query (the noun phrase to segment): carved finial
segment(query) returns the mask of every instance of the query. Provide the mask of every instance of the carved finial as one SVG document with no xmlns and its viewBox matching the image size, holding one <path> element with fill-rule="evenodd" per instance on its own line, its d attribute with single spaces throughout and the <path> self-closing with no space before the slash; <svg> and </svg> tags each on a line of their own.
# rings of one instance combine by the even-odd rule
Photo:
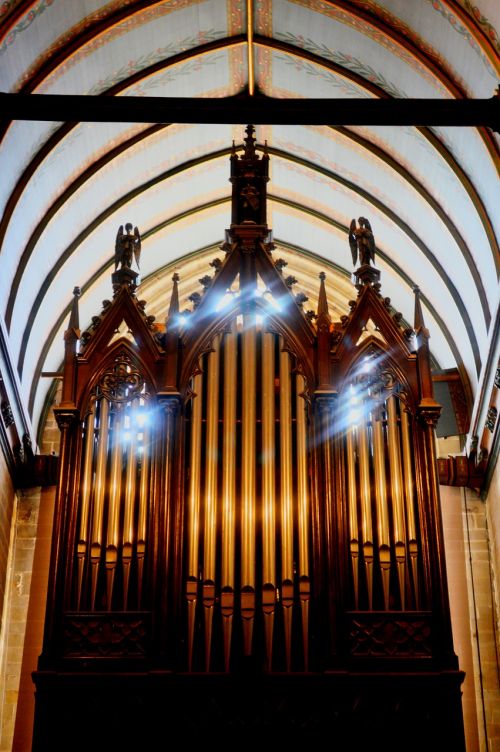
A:
<svg viewBox="0 0 500 752">
<path fill-rule="evenodd" d="M 255 155 L 255 148 L 256 140 L 254 135 L 255 133 L 255 126 L 248 124 L 245 130 L 246 134 L 246 138 L 244 139 L 245 157 L 247 159 L 252 159 Z"/>
<path fill-rule="evenodd" d="M 126 223 L 124 233 L 123 225 L 120 226 L 117 235 L 115 245 L 115 272 L 120 264 L 120 269 L 131 269 L 134 257 L 138 268 L 139 267 L 141 248 L 141 239 L 139 231 L 137 227 L 133 228 L 132 223 Z"/>
<path fill-rule="evenodd" d="M 81 290 L 80 287 L 75 286 L 73 293 L 73 298 L 72 302 L 70 318 L 68 328 L 70 330 L 79 331 L 79 311 L 78 300 L 81 294 Z"/>
<path fill-rule="evenodd" d="M 179 306 L 178 283 L 180 278 L 178 273 L 174 273 L 172 277 L 173 285 L 169 308 L 167 319 L 167 325 L 172 326 L 176 322 L 179 312 Z"/>
<path fill-rule="evenodd" d="M 115 270 L 112 276 L 112 280 L 115 297 L 122 287 L 128 287 L 132 294 L 135 290 L 138 273 L 132 269 L 133 258 L 135 260 L 137 267 L 139 267 L 141 248 L 141 239 L 139 231 L 137 227 L 134 228 L 131 223 L 126 223 L 124 232 L 123 224 L 119 227 L 115 243 Z"/>
<path fill-rule="evenodd" d="M 416 286 L 412 289 L 415 295 L 415 304 L 414 327 L 415 333 L 418 334 L 422 333 L 424 336 L 428 337 L 429 335 L 427 328 L 426 330 L 420 298 L 421 294 L 420 287 Z"/>
<path fill-rule="evenodd" d="M 348 237 L 354 267 L 359 260 L 360 266 L 354 272 L 357 286 L 364 285 L 370 285 L 374 286 L 379 283 L 380 272 L 370 264 L 375 261 L 375 242 L 374 237 L 370 223 L 367 218 L 361 217 L 358 220 L 359 226 L 356 226 L 356 220 L 352 219 L 349 230 Z"/>
<path fill-rule="evenodd" d="M 326 318 L 330 321 L 329 311 L 325 285 L 326 275 L 324 272 L 320 272 L 319 276 L 320 282 L 320 286 L 318 300 L 317 319 L 319 320 L 321 317 Z"/>
</svg>

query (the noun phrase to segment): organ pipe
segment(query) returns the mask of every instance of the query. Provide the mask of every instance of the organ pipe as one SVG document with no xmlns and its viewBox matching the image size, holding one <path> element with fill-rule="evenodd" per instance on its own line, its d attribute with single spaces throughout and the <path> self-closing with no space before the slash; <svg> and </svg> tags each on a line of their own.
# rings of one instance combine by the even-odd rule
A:
<svg viewBox="0 0 500 752">
<path fill-rule="evenodd" d="M 91 611 L 95 606 L 95 601 L 97 584 L 98 568 L 101 556 L 104 500 L 106 488 L 106 466 L 107 462 L 109 405 L 106 399 L 100 399 L 99 419 L 99 428 L 97 444 L 97 453 L 94 502 L 91 542 L 91 557 L 92 573 L 91 596 Z"/>
<path fill-rule="evenodd" d="M 217 477 L 218 455 L 218 423 L 219 401 L 219 355 L 220 337 L 216 336 L 213 343 L 213 348 L 208 357 L 207 392 L 207 422 L 205 460 L 205 489 L 204 524 L 203 602 L 205 607 L 205 644 L 206 668 L 209 669 L 211 639 L 213 615 L 213 607 L 215 600 L 216 533 L 217 511 Z"/>
<path fill-rule="evenodd" d="M 362 541 L 367 580 L 369 608 L 372 609 L 372 580 L 373 548 L 373 532 L 371 502 L 368 430 L 364 417 L 358 428 L 358 440 L 359 462 L 361 507 L 361 519 Z"/>
<path fill-rule="evenodd" d="M 397 419 L 396 397 L 392 394 L 387 400 L 388 440 L 393 516 L 393 532 L 400 587 L 400 593 L 402 606 L 404 610 L 405 588 L 405 540 L 405 530 L 404 509 L 399 430 Z"/>
<path fill-rule="evenodd" d="M 298 500 L 297 510 L 299 565 L 299 592 L 301 603 L 304 663 L 304 669 L 308 670 L 308 627 L 310 590 L 309 565 L 309 503 L 307 465 L 306 422 L 306 404 L 303 395 L 305 388 L 304 378 L 299 374 L 296 379 L 296 407 L 297 461 L 297 492 Z"/>
<path fill-rule="evenodd" d="M 221 607 L 223 619 L 224 659 L 225 670 L 229 671 L 230 652 L 232 629 L 232 620 L 234 611 L 235 563 L 235 523 L 236 475 L 236 390 L 237 368 L 237 345 L 236 322 L 233 318 L 230 330 L 224 337 L 224 386 L 223 419 L 222 476 L 222 552 Z"/>
<path fill-rule="evenodd" d="M 404 482 L 405 486 L 406 516 L 408 545 L 413 578 L 415 597 L 418 602 L 417 563 L 418 548 L 416 519 L 415 516 L 414 493 L 414 485 L 412 455 L 410 436 L 410 428 L 409 415 L 406 409 L 401 409 L 401 422 L 403 453 Z"/>
<path fill-rule="evenodd" d="M 150 430 L 146 425 L 143 432 L 142 449 L 140 464 L 140 478 L 139 501 L 137 529 L 137 550 L 138 572 L 138 605 L 141 606 L 142 586 L 142 582 L 146 544 L 147 516 L 149 493 L 150 442 Z"/>
<path fill-rule="evenodd" d="M 376 416 L 374 411 L 372 425 L 374 466 L 375 482 L 375 493 L 377 517 L 378 546 L 384 597 L 384 606 L 387 611 L 389 604 L 389 586 L 391 559 L 390 544 L 389 516 L 387 502 L 385 459 L 383 427 L 381 416 Z"/>
<path fill-rule="evenodd" d="M 95 401 L 92 400 L 90 408 L 85 425 L 84 460 L 81 489 L 80 504 L 81 509 L 79 538 L 77 544 L 78 568 L 77 605 L 80 606 L 84 567 L 88 544 L 88 529 L 90 510 L 90 504 L 92 485 L 92 471 L 94 455 L 94 427 L 95 416 L 94 411 Z"/>
<path fill-rule="evenodd" d="M 135 540 L 134 518 L 136 490 L 137 462 L 137 430 L 132 424 L 128 433 L 128 443 L 126 457 L 125 501 L 124 506 L 123 537 L 122 559 L 123 565 L 123 577 L 124 609 L 127 609 L 130 568 Z M 134 400 L 132 404 L 132 411 L 136 410 L 138 406 L 138 400 Z"/>
<path fill-rule="evenodd" d="M 347 440 L 346 444 L 347 460 L 347 486 L 348 500 L 350 549 L 353 579 L 355 606 L 357 609 L 359 605 L 359 577 L 358 573 L 359 541 L 359 532 L 357 502 L 356 465 L 355 444 L 355 427 L 349 426 L 347 430 Z"/>
<path fill-rule="evenodd" d="M 193 394 L 191 420 L 190 482 L 189 489 L 188 514 L 188 574 L 187 589 L 188 611 L 188 663 L 191 670 L 194 634 L 195 614 L 197 599 L 198 569 L 199 552 L 200 510 L 201 447 L 202 407 L 202 373 L 197 373 L 193 380 Z"/>
<path fill-rule="evenodd" d="M 255 475 L 256 439 L 256 329 L 254 312 L 250 311 L 243 315 L 242 348 L 242 392 L 244 396 L 242 403 L 242 451 L 241 484 L 242 509 L 241 522 L 241 580 L 242 590 L 241 595 L 244 636 L 244 651 L 247 656 L 251 653 L 252 632 L 255 607 L 255 534 L 256 530 L 255 519 Z"/>
<path fill-rule="evenodd" d="M 266 652 L 269 670 L 271 668 L 274 614 L 276 598 L 275 539 L 276 534 L 275 497 L 275 401 L 274 397 L 275 379 L 275 359 L 274 354 L 275 334 L 264 332 L 262 336 L 262 490 L 263 580 L 263 591 L 262 595 L 266 637 Z"/>
<path fill-rule="evenodd" d="M 282 600 L 284 620 L 285 640 L 287 669 L 290 670 L 291 652 L 292 606 L 293 602 L 293 493 L 292 470 L 291 396 L 290 355 L 284 348 L 283 338 L 280 337 L 279 345 L 280 349 L 280 470 L 281 492 L 281 536 Z"/>
<path fill-rule="evenodd" d="M 107 607 L 111 608 L 114 578 L 117 561 L 119 538 L 119 522 L 122 470 L 122 455 L 123 451 L 122 436 L 123 417 L 121 404 L 117 404 L 112 414 L 113 419 L 112 424 L 113 430 L 111 460 L 110 481 L 106 545 L 107 594 Z"/>
</svg>

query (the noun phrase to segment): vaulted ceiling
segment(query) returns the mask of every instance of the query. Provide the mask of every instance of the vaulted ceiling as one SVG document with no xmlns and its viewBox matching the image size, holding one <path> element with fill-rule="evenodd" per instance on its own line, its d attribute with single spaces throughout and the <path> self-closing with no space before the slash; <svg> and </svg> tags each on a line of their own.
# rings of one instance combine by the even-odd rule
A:
<svg viewBox="0 0 500 752">
<path fill-rule="evenodd" d="M 249 89 L 274 97 L 361 98 L 486 98 L 494 95 L 500 71 L 500 3 L 494 0 L 314 0 L 6 0 L 0 4 L 0 90 L 10 92 L 131 96 L 227 97 Z M 143 238 L 140 294 L 160 321 L 166 314 L 173 270 L 181 273 L 181 307 L 189 307 L 188 294 L 201 289 L 198 279 L 208 273 L 230 221 L 228 156 L 232 142 L 242 144 L 243 125 L 217 125 L 45 122 L 14 121 L 1 123 L 0 162 L 0 310 L 13 364 L 17 367 L 22 393 L 36 427 L 51 381 L 40 374 L 60 369 L 63 338 L 73 286 L 81 286 L 81 325 L 86 326 L 111 294 L 110 276 L 117 228 L 129 220 L 139 227 Z M 347 229 L 352 217 L 369 217 L 375 235 L 384 293 L 408 321 L 412 321 L 413 285 L 420 285 L 433 353 L 440 368 L 459 367 L 475 395 L 488 353 L 499 302 L 500 183 L 498 137 L 485 127 L 257 126 L 258 143 L 268 142 L 271 161 L 269 224 L 273 227 L 277 251 L 298 281 L 295 289 L 310 296 L 305 308 L 316 306 L 318 271 L 325 269 L 333 316 L 344 314 L 353 295 Z"/>
</svg>

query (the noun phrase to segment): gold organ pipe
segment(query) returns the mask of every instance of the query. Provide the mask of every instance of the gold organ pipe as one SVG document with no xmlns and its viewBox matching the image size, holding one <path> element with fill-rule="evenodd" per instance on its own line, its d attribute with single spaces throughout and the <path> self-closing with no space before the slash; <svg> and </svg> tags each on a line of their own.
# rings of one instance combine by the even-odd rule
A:
<svg viewBox="0 0 500 752">
<path fill-rule="evenodd" d="M 85 430 L 84 457 L 83 476 L 82 476 L 80 509 L 81 509 L 79 538 L 77 544 L 78 566 L 78 584 L 77 603 L 79 608 L 80 604 L 85 559 L 88 543 L 88 530 L 90 507 L 90 501 L 92 485 L 92 470 L 94 454 L 94 404 L 95 400 L 92 400 L 86 421 Z"/>
<path fill-rule="evenodd" d="M 404 507 L 403 502 L 403 495 L 401 471 L 401 461 L 396 408 L 396 399 L 393 395 L 387 399 L 389 455 L 391 478 L 391 484 L 393 503 L 394 529 L 394 538 L 396 543 L 405 541 Z"/>
<path fill-rule="evenodd" d="M 297 457 L 298 531 L 299 571 L 299 594 L 301 603 L 304 659 L 304 669 L 308 671 L 308 608 L 310 596 L 309 563 L 309 506 L 307 460 L 306 400 L 302 395 L 305 390 L 305 382 L 303 376 L 298 374 L 296 378 L 296 423 Z"/>
<path fill-rule="evenodd" d="M 253 623 L 255 611 L 255 549 L 256 545 L 255 534 L 256 530 L 255 489 L 256 429 L 256 328 L 254 311 L 244 313 L 243 320 L 242 345 L 242 392 L 244 396 L 242 403 L 242 426 L 241 505 L 241 610 L 243 621 L 243 631 L 244 651 L 247 656 L 251 654 Z"/>
<path fill-rule="evenodd" d="M 217 476 L 218 454 L 218 419 L 219 397 L 219 369 L 220 337 L 216 336 L 213 343 L 213 350 L 208 357 L 207 394 L 207 420 L 206 443 L 205 492 L 204 537 L 204 580 L 215 581 L 216 537 L 217 505 Z"/>
<path fill-rule="evenodd" d="M 224 336 L 224 379 L 223 424 L 222 473 L 222 535 L 221 610 L 223 618 L 223 633 L 225 668 L 229 672 L 232 625 L 232 619 L 234 611 L 235 561 L 235 510 L 236 488 L 236 389 L 237 367 L 237 348 L 236 319 L 232 320 L 230 331 Z"/>
<path fill-rule="evenodd" d="M 373 543 L 373 537 L 370 484 L 369 463 L 368 435 L 367 424 L 363 422 L 358 428 L 358 441 L 359 459 L 360 481 L 361 509 L 362 513 L 361 517 L 362 539 L 364 545 L 366 542 Z"/>
<path fill-rule="evenodd" d="M 403 446 L 403 460 L 405 484 L 406 505 L 407 519 L 407 532 L 409 541 L 417 541 L 416 521 L 414 503 L 414 492 L 412 455 L 410 439 L 410 429 L 408 413 L 402 405 L 401 414 L 401 419 Z"/>
<path fill-rule="evenodd" d="M 369 608 L 372 609 L 372 585 L 373 543 L 373 531 L 371 505 L 370 474 L 369 459 L 368 434 L 368 429 L 365 416 L 358 428 L 359 472 L 360 476 L 361 516 L 362 543 L 367 576 L 367 581 Z"/>
<path fill-rule="evenodd" d="M 415 601 L 418 608 L 418 583 L 417 579 L 418 573 L 417 563 L 418 549 L 417 531 L 415 514 L 414 497 L 414 487 L 413 468 L 410 435 L 410 424 L 408 411 L 401 404 L 401 423 L 403 450 L 403 459 L 405 490 L 407 528 L 408 545 L 413 578 L 413 582 L 415 597 Z"/>
<path fill-rule="evenodd" d="M 263 507 L 263 583 L 276 585 L 275 560 L 275 536 L 276 532 L 275 509 L 275 400 L 274 392 L 275 380 L 274 348 L 275 337 L 272 333 L 264 332 L 263 336 L 262 357 L 262 454 L 263 458 L 262 477 Z"/>
<path fill-rule="evenodd" d="M 194 394 L 192 403 L 191 428 L 190 479 L 188 510 L 188 576 L 186 593 L 188 604 L 188 666 L 191 671 L 193 648 L 196 605 L 197 599 L 198 571 L 199 555 L 198 551 L 200 520 L 200 489 L 201 455 L 202 398 L 202 373 L 197 373 L 193 380 L 193 390 Z"/>
<path fill-rule="evenodd" d="M 377 525 L 380 567 L 381 567 L 385 609 L 387 610 L 389 605 L 389 585 L 391 560 L 390 547 L 389 514 L 387 502 L 387 496 L 385 462 L 383 425 L 381 417 L 376 415 L 374 410 L 372 424 L 375 483 L 375 493 L 377 516 Z"/>
<path fill-rule="evenodd" d="M 108 549 L 111 545 L 116 548 L 118 544 L 119 526 L 119 519 L 121 488 L 122 462 L 123 444 L 122 427 L 122 406 L 117 404 L 113 415 L 112 428 L 113 426 L 111 461 L 108 518 L 106 541 Z"/>
<path fill-rule="evenodd" d="M 274 617 L 276 601 L 276 577 L 275 558 L 276 554 L 275 539 L 276 534 L 275 497 L 275 377 L 275 359 L 274 355 L 275 335 L 264 331 L 262 337 L 262 490 L 263 518 L 262 522 L 263 534 L 263 608 L 265 623 L 267 663 L 269 671 L 272 666 L 272 652 Z"/>
<path fill-rule="evenodd" d="M 255 587 L 255 460 L 256 450 L 255 446 L 256 432 L 256 335 L 254 315 L 251 313 L 244 316 L 244 321 L 242 337 L 243 362 L 242 375 L 242 392 L 244 396 L 242 403 L 242 518 L 241 522 L 242 536 L 242 586 Z"/>
<path fill-rule="evenodd" d="M 92 524 L 91 545 L 92 580 L 91 603 L 91 610 L 94 610 L 98 571 L 101 552 L 104 502 L 106 487 L 106 471 L 108 447 L 108 434 L 109 402 L 103 397 L 100 402 L 99 419 L 99 430 L 97 444 L 97 452 L 94 503 Z"/>
<path fill-rule="evenodd" d="M 124 609 L 127 610 L 128 590 L 129 586 L 130 568 L 135 540 L 134 518 L 136 489 L 137 461 L 137 429 L 133 424 L 133 415 L 138 406 L 138 400 L 134 400 L 132 404 L 132 414 L 130 417 L 131 424 L 128 432 L 129 435 L 126 462 L 125 500 L 124 508 L 122 561 L 123 565 L 123 579 Z"/>
<path fill-rule="evenodd" d="M 291 641 L 293 590 L 293 491 L 292 470 L 292 448 L 290 355 L 284 349 L 284 341 L 280 336 L 280 470 L 281 492 L 281 548 L 282 586 L 281 597 L 283 608 L 287 670 L 290 670 L 291 658 Z"/>
<path fill-rule="evenodd" d="M 141 459 L 138 518 L 137 527 L 137 553 L 138 571 L 137 575 L 138 583 L 138 605 L 141 606 L 142 583 L 147 531 L 147 516 L 148 506 L 150 451 L 150 429 L 145 425 L 143 432 Z"/>
<path fill-rule="evenodd" d="M 130 436 L 127 452 L 126 467 L 125 501 L 123 531 L 123 542 L 124 546 L 135 542 L 134 518 L 134 512 L 136 489 L 137 461 L 137 428 L 131 424 L 129 432 Z M 132 408 L 134 412 L 137 408 L 137 404 L 133 403 Z"/>
<path fill-rule="evenodd" d="M 230 332 L 225 335 L 224 342 L 224 392 L 223 417 L 222 492 L 222 587 L 234 587 L 235 581 L 235 491 L 236 469 L 236 380 L 237 358 L 237 336 L 235 332 L 235 321 L 233 321 Z"/>
<path fill-rule="evenodd" d="M 109 497 L 106 542 L 107 597 L 108 609 L 111 609 L 115 569 L 116 569 L 119 538 L 119 522 L 121 491 L 123 446 L 122 442 L 123 414 L 123 406 L 117 403 L 114 410 L 112 424 L 113 430 L 112 441 Z"/>
<path fill-rule="evenodd" d="M 150 433 L 149 428 L 145 426 L 143 432 L 141 459 L 140 486 L 139 495 L 139 504 L 137 530 L 137 538 L 138 544 L 145 544 L 146 540 L 147 520 L 147 502 L 149 485 L 150 439 Z"/>
<path fill-rule="evenodd" d="M 202 374 L 198 373 L 193 380 L 193 390 L 194 394 L 192 403 L 191 426 L 190 480 L 189 495 L 189 544 L 188 567 L 188 576 L 197 580 L 198 576 L 198 552 L 200 517 L 200 483 L 201 461 L 201 437 L 202 415 Z"/>
<path fill-rule="evenodd" d="M 205 648 L 206 670 L 209 671 L 213 614 L 213 608 L 215 601 L 216 532 L 217 514 L 217 476 L 218 454 L 218 423 L 219 401 L 219 371 L 220 335 L 214 337 L 213 350 L 208 357 L 207 392 L 207 420 L 206 443 L 205 483 L 204 546 L 203 589 L 203 601 L 205 608 Z"/>
<path fill-rule="evenodd" d="M 394 539 L 399 580 L 402 607 L 404 610 L 405 590 L 405 574 L 404 570 L 406 545 L 405 544 L 405 528 L 403 490 L 402 480 L 399 430 L 397 419 L 396 397 L 392 394 L 387 400 L 388 440 L 390 472 L 391 478 L 391 494 L 392 498 Z"/>
<path fill-rule="evenodd" d="M 304 379 L 299 373 L 296 380 L 296 387 L 297 391 L 296 400 L 297 430 L 297 479 L 298 501 L 298 537 L 299 559 L 299 576 L 309 576 L 309 508 L 306 435 L 306 401 L 302 395 L 305 389 Z"/>
<path fill-rule="evenodd" d="M 280 469 L 281 491 L 281 531 L 282 565 L 282 580 L 293 580 L 293 501 L 291 413 L 290 357 L 288 352 L 283 350 L 283 340 L 280 336 Z"/>
<path fill-rule="evenodd" d="M 349 426 L 347 430 L 346 444 L 347 458 L 347 481 L 350 539 L 350 549 L 352 566 L 355 606 L 357 609 L 359 604 L 359 579 L 358 568 L 359 546 L 359 526 L 357 506 L 357 493 L 355 459 L 355 430 L 353 426 Z"/>
</svg>

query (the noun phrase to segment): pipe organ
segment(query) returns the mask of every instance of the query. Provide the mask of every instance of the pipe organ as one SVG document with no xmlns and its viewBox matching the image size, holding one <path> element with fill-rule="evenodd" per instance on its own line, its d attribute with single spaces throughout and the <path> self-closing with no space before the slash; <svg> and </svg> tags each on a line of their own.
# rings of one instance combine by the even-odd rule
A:
<svg viewBox="0 0 500 752">
<path fill-rule="evenodd" d="M 92 723 L 86 731 L 81 715 L 98 709 L 107 742 L 151 743 L 165 718 L 169 728 L 202 736 L 212 728 L 279 731 L 287 739 L 307 729 L 359 749 L 372 741 L 371 726 L 375 712 L 388 749 L 440 744 L 463 750 L 460 692 L 461 675 L 453 652 L 437 482 L 433 431 L 440 409 L 432 394 L 428 338 L 416 289 L 414 329 L 405 328 L 380 291 L 380 273 L 373 265 L 375 245 L 368 220 L 350 224 L 351 250 L 360 263 L 354 274 L 357 297 L 339 322 L 330 317 L 323 272 L 320 276 L 317 312 L 305 314 L 281 268 L 266 221 L 267 152 L 259 155 L 250 125 L 242 149 L 231 154 L 232 223 L 222 248 L 226 255 L 188 315 L 179 312 L 178 275 L 174 279 L 165 331 L 157 327 L 136 294 L 137 273 L 128 266 L 139 234 L 120 234 L 112 298 L 83 335 L 78 324 L 78 291 L 66 336 L 62 401 L 55 410 L 61 431 L 61 451 L 43 653 L 34 677 L 37 687 L 35 749 L 55 748 L 78 726 L 82 745 L 92 738 Z M 115 719 L 128 707 L 135 722 L 120 736 Z M 64 708 L 64 723 L 53 707 Z"/>
</svg>

